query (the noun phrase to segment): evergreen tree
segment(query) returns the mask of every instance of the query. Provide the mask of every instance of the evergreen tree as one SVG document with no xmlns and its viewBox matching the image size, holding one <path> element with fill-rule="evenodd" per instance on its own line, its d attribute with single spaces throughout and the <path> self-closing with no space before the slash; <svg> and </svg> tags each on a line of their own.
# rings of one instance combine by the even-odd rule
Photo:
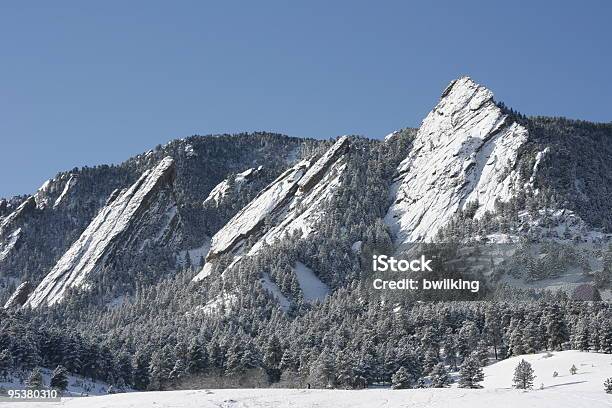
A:
<svg viewBox="0 0 612 408">
<path fill-rule="evenodd" d="M 513 379 L 514 387 L 520 389 L 531 389 L 533 386 L 534 375 L 534 371 L 530 363 L 522 359 L 515 369 Z"/>
<path fill-rule="evenodd" d="M 5 349 L 0 352 L 0 379 L 6 379 L 11 369 L 13 364 L 11 355 L 9 349 Z"/>
<path fill-rule="evenodd" d="M 254 351 L 250 348 L 246 348 L 248 349 L 245 349 L 242 355 L 240 362 L 240 364 L 243 370 L 249 370 L 254 369 L 259 367 L 259 362 L 257 356 Z"/>
<path fill-rule="evenodd" d="M 413 383 L 413 379 L 405 367 L 400 367 L 392 376 L 392 389 L 406 389 L 411 387 Z"/>
<path fill-rule="evenodd" d="M 149 367 L 150 363 L 149 356 L 143 351 L 139 351 L 135 355 L 133 363 L 133 375 L 134 387 L 139 390 L 145 390 L 148 388 L 150 380 L 149 373 Z"/>
<path fill-rule="evenodd" d="M 334 360 L 327 348 L 321 352 L 314 364 L 313 371 L 312 369 L 313 379 L 315 383 L 320 384 L 325 387 L 333 386 L 334 384 L 335 371 Z"/>
<path fill-rule="evenodd" d="M 430 378 L 431 376 L 431 388 L 443 388 L 449 386 L 452 381 L 443 363 L 438 363 L 434 368 L 431 373 Z"/>
<path fill-rule="evenodd" d="M 606 393 L 611 394 L 612 394 L 612 377 L 608 378 L 607 378 L 604 383 L 604 389 Z"/>
<path fill-rule="evenodd" d="M 269 378 L 271 382 L 277 382 L 280 378 L 280 371 L 279 367 L 283 354 L 280 342 L 276 335 L 272 335 L 267 343 L 264 355 L 264 362 Z"/>
<path fill-rule="evenodd" d="M 457 352 L 455 346 L 455 339 L 452 333 L 452 329 L 449 328 L 446 333 L 443 345 L 445 361 L 451 368 L 456 370 L 457 366 L 457 355 L 456 357 Z"/>
<path fill-rule="evenodd" d="M 480 388 L 479 382 L 481 382 L 484 378 L 484 374 L 480 365 L 477 356 L 471 355 L 465 360 L 461 366 L 459 374 L 459 379 L 458 384 L 460 388 Z"/>
<path fill-rule="evenodd" d="M 198 340 L 194 338 L 191 342 L 188 348 L 187 363 L 187 372 L 191 374 L 201 373 L 205 371 L 207 367 L 207 356 L 206 351 Z"/>
<path fill-rule="evenodd" d="M 560 309 L 558 305 L 553 304 L 549 306 L 544 317 L 545 324 L 548 338 L 548 347 L 552 350 L 562 350 L 562 346 L 565 341 L 567 341 L 567 331 L 564 319 Z"/>
<path fill-rule="evenodd" d="M 68 385 L 68 379 L 67 372 L 66 368 L 61 365 L 58 365 L 53 372 L 50 379 L 50 387 L 55 389 L 61 392 L 65 391 Z"/>
<path fill-rule="evenodd" d="M 43 389 L 44 385 L 42 373 L 40 372 L 39 368 L 35 368 L 30 374 L 26 382 L 27 389 L 32 390 L 39 390 Z"/>
<path fill-rule="evenodd" d="M 575 375 L 576 374 L 578 370 L 575 365 L 571 365 L 573 366 L 569 370 L 571 375 Z"/>
</svg>

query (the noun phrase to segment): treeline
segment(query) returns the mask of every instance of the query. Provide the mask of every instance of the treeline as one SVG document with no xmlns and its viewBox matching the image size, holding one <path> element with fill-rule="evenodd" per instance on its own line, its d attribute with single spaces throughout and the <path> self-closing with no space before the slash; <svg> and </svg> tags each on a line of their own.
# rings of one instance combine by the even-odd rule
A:
<svg viewBox="0 0 612 408">
<path fill-rule="evenodd" d="M 113 327 L 106 336 L 96 335 L 94 327 L 81 334 L 72 329 L 46 328 L 43 320 L 30 317 L 28 313 L 2 314 L 0 325 L 0 352 L 4 373 L 13 369 L 31 369 L 38 365 L 50 367 L 62 365 L 72 372 L 111 383 L 119 388 L 127 386 L 139 389 L 167 389 L 204 386 L 264 386 L 268 385 L 361 388 L 372 384 L 385 383 L 405 388 L 447 383 L 438 377 L 449 371 L 464 371 L 463 376 L 477 377 L 479 367 L 510 356 L 553 350 L 575 349 L 585 351 L 612 353 L 612 310 L 607 303 L 572 302 L 562 297 L 532 302 L 457 302 L 405 305 L 393 305 L 375 300 L 366 301 L 367 294 L 357 287 L 350 291 L 342 290 L 325 302 L 292 319 L 270 303 L 262 303 L 254 295 L 246 295 L 231 313 L 220 316 L 197 315 L 172 317 L 178 310 L 165 310 L 166 320 L 151 316 L 149 324 L 141 324 L 134 332 L 129 310 L 125 310 L 106 323 Z M 158 311 L 167 306 L 160 297 L 147 307 Z"/>
</svg>

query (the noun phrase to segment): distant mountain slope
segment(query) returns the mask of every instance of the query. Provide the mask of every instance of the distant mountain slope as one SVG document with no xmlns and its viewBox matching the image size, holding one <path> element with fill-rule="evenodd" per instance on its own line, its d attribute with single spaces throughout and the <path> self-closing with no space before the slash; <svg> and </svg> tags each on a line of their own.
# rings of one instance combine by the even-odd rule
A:
<svg viewBox="0 0 612 408">
<path fill-rule="evenodd" d="M 148 170 L 127 190 L 115 192 L 80 237 L 62 257 L 28 298 L 25 306 L 36 307 L 44 303 L 51 305 L 61 300 L 68 289 L 74 287 L 86 287 L 91 284 L 90 275 L 101 272 L 103 268 L 121 261 L 124 266 L 128 261 L 123 254 L 127 254 L 132 259 L 143 259 L 133 255 L 146 249 L 152 252 L 158 247 L 170 247 L 179 245 L 182 240 L 182 222 L 177 211 L 177 204 L 173 189 L 176 172 L 175 164 L 172 158 L 166 157 L 153 170 Z"/>
<path fill-rule="evenodd" d="M 316 146 L 318 142 L 306 139 L 298 139 L 271 133 L 192 137 L 174 141 L 128 160 L 120 165 L 77 169 L 62 173 L 47 182 L 32 196 L 0 201 L 0 300 L 5 301 L 20 282 L 27 280 L 35 287 L 78 238 L 102 208 L 113 191 L 129 187 L 146 171 L 153 168 L 166 156 L 174 157 L 176 176 L 173 188 L 177 204 L 177 211 L 183 221 L 183 237 L 184 249 L 198 248 L 219 228 L 264 186 L 281 172 L 289 161 L 300 155 L 302 146 Z M 202 204 L 214 186 L 231 174 L 235 174 L 254 166 L 262 166 L 261 172 L 250 188 L 231 194 L 225 202 L 213 212 L 202 209 Z M 158 276 L 173 268 L 172 264 L 158 265 L 153 275 Z"/>
</svg>

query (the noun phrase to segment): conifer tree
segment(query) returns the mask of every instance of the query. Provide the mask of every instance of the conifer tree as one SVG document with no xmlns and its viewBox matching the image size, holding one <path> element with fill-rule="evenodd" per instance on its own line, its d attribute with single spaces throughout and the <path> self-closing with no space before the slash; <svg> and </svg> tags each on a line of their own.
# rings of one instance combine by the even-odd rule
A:
<svg viewBox="0 0 612 408">
<path fill-rule="evenodd" d="M 26 383 L 27 389 L 32 390 L 39 390 L 43 389 L 44 385 L 43 378 L 42 374 L 39 368 L 35 368 L 30 374 L 28 378 Z"/>
<path fill-rule="evenodd" d="M 65 391 L 68 385 L 67 370 L 62 365 L 58 365 L 53 372 L 50 379 L 50 387 L 55 389 L 61 392 Z"/>
<path fill-rule="evenodd" d="M 408 371 L 405 367 L 400 367 L 392 376 L 392 389 L 404 389 L 411 388 L 413 381 Z"/>
<path fill-rule="evenodd" d="M 529 389 L 533 388 L 533 382 L 535 378 L 533 369 L 530 363 L 523 359 L 517 366 L 514 372 L 513 383 L 515 388 L 522 389 Z"/>
<path fill-rule="evenodd" d="M 264 362 L 269 378 L 271 382 L 277 382 L 280 378 L 280 371 L 279 367 L 283 354 L 280 342 L 276 335 L 272 335 L 267 343 L 264 355 Z"/>
<path fill-rule="evenodd" d="M 431 388 L 443 388 L 449 386 L 451 382 L 452 382 L 448 372 L 445 367 L 443 363 L 438 363 L 433 369 L 430 376 L 431 378 Z"/>
<path fill-rule="evenodd" d="M 465 360 L 461 366 L 459 374 L 459 379 L 458 384 L 460 388 L 480 388 L 479 382 L 481 382 L 484 378 L 484 374 L 480 365 L 477 356 L 471 355 Z"/>
<path fill-rule="evenodd" d="M 604 383 L 604 389 L 606 393 L 611 394 L 612 394 L 612 377 L 608 378 L 607 378 Z"/>
<path fill-rule="evenodd" d="M 6 379 L 12 367 L 13 361 L 12 363 L 12 358 L 9 350 L 5 349 L 0 352 L 0 379 Z"/>
</svg>

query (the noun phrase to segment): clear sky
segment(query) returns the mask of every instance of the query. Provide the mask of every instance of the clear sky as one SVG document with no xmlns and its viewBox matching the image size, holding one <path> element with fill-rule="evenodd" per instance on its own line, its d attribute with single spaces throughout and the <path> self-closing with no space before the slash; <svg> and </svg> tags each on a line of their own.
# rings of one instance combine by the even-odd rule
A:
<svg viewBox="0 0 612 408">
<path fill-rule="evenodd" d="M 612 23 L 612 1 L 549 1 L 420 1 L 286 1 L 101 1 L 93 2 L 74 1 L 4 2 L 0 5 L 0 196 L 30 193 L 59 171 L 77 166 L 119 162 L 169 140 L 196 134 L 266 130 L 301 136 L 324 138 L 353 133 L 378 138 L 398 128 L 419 125 L 449 81 L 465 73 L 494 91 L 496 98 L 524 113 L 563 116 L 603 122 L 612 121 Z"/>
</svg>

